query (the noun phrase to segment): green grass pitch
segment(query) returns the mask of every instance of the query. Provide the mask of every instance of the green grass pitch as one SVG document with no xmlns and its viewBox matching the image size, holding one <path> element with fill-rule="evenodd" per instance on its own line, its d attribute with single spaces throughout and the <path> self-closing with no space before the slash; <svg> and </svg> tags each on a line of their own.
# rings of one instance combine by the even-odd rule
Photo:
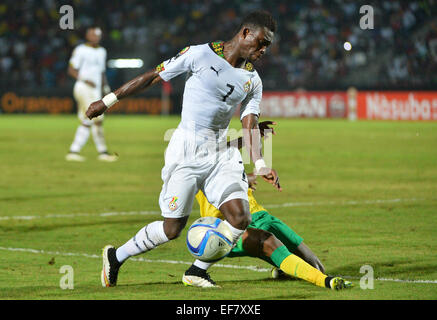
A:
<svg viewBox="0 0 437 320">
<path fill-rule="evenodd" d="M 126 116 L 110 115 L 106 117 L 105 132 L 109 148 L 121 156 L 117 163 L 99 163 L 91 137 L 83 152 L 88 161 L 81 163 L 68 163 L 64 159 L 78 123 L 75 116 L 19 115 L 0 115 L 0 299 L 173 299 L 177 300 L 254 299 L 283 300 L 298 299 L 337 300 L 349 299 L 388 300 L 437 299 L 437 123 L 285 119 L 277 119 L 276 135 L 273 139 L 273 167 L 278 170 L 284 191 L 280 193 L 262 181 L 258 181 L 257 198 L 271 213 L 289 224 L 319 257 L 330 275 L 342 275 L 354 282 L 353 290 L 335 292 L 298 280 L 271 280 L 268 263 L 252 258 L 226 259 L 210 269 L 212 276 L 223 288 L 206 290 L 183 287 L 181 276 L 192 260 L 185 246 L 185 230 L 180 238 L 125 263 L 120 273 L 118 287 L 102 288 L 100 282 L 101 250 L 105 244 L 121 245 L 147 223 L 160 218 L 158 200 L 161 184 L 160 174 L 165 147 L 164 132 L 178 125 L 179 117 Z M 370 265 L 374 274 L 374 289 L 360 289 L 360 267 Z M 60 289 L 63 275 L 60 270 L 63 265 L 71 266 L 74 273 L 74 289 Z M 196 203 L 188 223 L 200 216 Z M 233 120 L 230 127 L 240 129 L 239 121 Z"/>
</svg>

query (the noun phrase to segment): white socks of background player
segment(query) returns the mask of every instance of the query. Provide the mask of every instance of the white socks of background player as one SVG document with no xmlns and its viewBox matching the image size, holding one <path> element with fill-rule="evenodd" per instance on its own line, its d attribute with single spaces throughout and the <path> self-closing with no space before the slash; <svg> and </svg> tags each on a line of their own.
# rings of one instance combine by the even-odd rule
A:
<svg viewBox="0 0 437 320">
<path fill-rule="evenodd" d="M 104 134 L 104 130 L 102 125 L 97 125 L 93 124 L 91 128 L 92 136 L 98 153 L 102 153 L 107 152 L 107 147 L 105 141 Z"/>
<path fill-rule="evenodd" d="M 164 231 L 163 221 L 155 221 L 142 228 L 133 238 L 129 240 L 123 245 L 116 250 L 116 256 L 118 261 L 122 263 L 128 258 L 151 250 L 160 245 L 165 243 L 169 241 Z"/>
<path fill-rule="evenodd" d="M 93 124 L 90 128 L 81 124 L 77 129 L 75 135 L 74 140 L 70 148 L 70 152 L 79 153 L 88 140 L 90 135 L 91 130 L 92 135 L 97 151 L 101 153 L 107 152 L 107 148 L 104 136 L 104 131 L 102 125 L 97 125 Z"/>
<path fill-rule="evenodd" d="M 83 125 L 80 125 L 77 129 L 75 135 L 74 140 L 70 148 L 70 152 L 77 153 L 79 153 L 83 147 L 86 143 L 90 135 L 90 128 Z"/>
<path fill-rule="evenodd" d="M 245 231 L 245 229 L 243 230 L 238 229 L 232 226 L 229 222 L 225 220 L 224 223 L 228 226 L 232 233 L 233 239 L 233 247 L 234 247 L 239 239 L 243 234 Z M 213 262 L 211 263 L 198 260 L 195 260 L 194 265 L 204 270 L 209 270 L 207 269 L 215 263 L 216 262 Z"/>
</svg>

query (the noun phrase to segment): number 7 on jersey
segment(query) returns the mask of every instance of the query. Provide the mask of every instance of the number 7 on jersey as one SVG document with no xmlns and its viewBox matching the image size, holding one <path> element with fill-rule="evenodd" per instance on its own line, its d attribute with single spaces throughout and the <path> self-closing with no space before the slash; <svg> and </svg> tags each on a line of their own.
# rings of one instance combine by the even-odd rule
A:
<svg viewBox="0 0 437 320">
<path fill-rule="evenodd" d="M 231 95 L 234 90 L 235 86 L 234 86 L 230 84 L 226 84 L 230 89 L 228 93 L 224 96 L 222 101 L 225 102 L 227 98 Z"/>
</svg>

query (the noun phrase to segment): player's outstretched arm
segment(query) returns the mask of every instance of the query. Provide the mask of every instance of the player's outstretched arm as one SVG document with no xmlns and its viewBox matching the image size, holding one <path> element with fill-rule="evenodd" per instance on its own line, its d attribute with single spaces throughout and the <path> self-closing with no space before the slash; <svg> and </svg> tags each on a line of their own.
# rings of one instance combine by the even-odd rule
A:
<svg viewBox="0 0 437 320">
<path fill-rule="evenodd" d="M 263 158 L 261 150 L 261 135 L 259 126 L 258 121 L 258 116 L 254 114 L 248 114 L 242 119 L 243 133 L 243 142 L 247 149 L 250 155 L 251 159 L 255 165 L 255 173 L 262 176 L 265 181 L 271 184 L 280 191 L 282 191 L 279 181 L 279 177 L 276 170 L 267 167 Z"/>
<path fill-rule="evenodd" d="M 86 112 L 86 116 L 91 119 L 100 115 L 104 113 L 108 108 L 112 107 L 115 103 L 124 98 L 138 93 L 141 91 L 146 89 L 152 85 L 162 80 L 158 73 L 154 69 L 143 74 L 131 80 L 123 85 L 115 91 L 108 94 L 100 100 L 96 101 L 91 104 Z"/>
<path fill-rule="evenodd" d="M 272 121 L 264 121 L 259 123 L 259 127 L 260 133 L 263 138 L 266 134 L 269 130 L 274 136 L 276 134 L 274 130 L 270 125 L 276 125 L 276 122 Z M 238 147 L 236 148 L 241 149 L 244 145 L 243 137 L 240 137 L 233 140 L 227 142 L 228 147 L 233 146 Z"/>
</svg>

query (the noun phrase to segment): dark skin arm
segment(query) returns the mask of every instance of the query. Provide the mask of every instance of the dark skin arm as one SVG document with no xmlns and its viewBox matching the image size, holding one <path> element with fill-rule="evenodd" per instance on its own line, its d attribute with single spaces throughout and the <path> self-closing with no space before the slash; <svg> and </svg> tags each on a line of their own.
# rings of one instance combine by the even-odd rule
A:
<svg viewBox="0 0 437 320">
<path fill-rule="evenodd" d="M 268 136 L 266 136 L 267 131 L 269 131 L 274 135 L 276 135 L 276 132 L 275 132 L 273 127 L 270 126 L 274 125 L 278 124 L 277 123 L 273 121 L 263 121 L 258 124 L 261 136 L 264 137 L 268 138 Z M 227 142 L 228 147 L 233 146 L 238 147 L 236 148 L 240 149 L 244 146 L 243 137 L 240 137 L 233 140 Z M 257 184 L 256 179 L 257 175 L 253 173 L 249 173 L 247 174 L 249 185 L 249 187 L 253 189 L 253 190 L 257 190 L 256 189 L 255 185 Z"/>
<path fill-rule="evenodd" d="M 252 161 L 254 164 L 257 160 L 262 159 L 261 146 L 261 134 L 259 129 L 258 121 L 258 117 L 253 114 L 249 114 L 242 119 L 243 133 L 243 143 L 248 150 Z M 266 168 L 261 168 L 260 172 L 255 173 L 261 175 L 263 179 L 267 182 L 271 184 L 280 191 L 283 191 L 279 183 L 279 177 L 275 169 L 264 167 Z"/>
<path fill-rule="evenodd" d="M 133 79 L 126 83 L 116 90 L 114 92 L 118 100 L 122 99 L 126 97 L 134 95 L 146 89 L 162 80 L 158 73 L 154 70 L 151 70 Z M 102 100 L 98 100 L 91 104 L 86 112 L 86 116 L 91 119 L 100 115 L 104 113 L 107 109 Z"/>
<path fill-rule="evenodd" d="M 258 122 L 258 117 L 253 114 L 249 114 L 242 119 L 243 133 L 243 142 L 247 149 L 249 153 L 251 159 L 254 164 L 257 160 L 262 159 L 261 146 L 261 139 Z"/>
<path fill-rule="evenodd" d="M 262 137 L 264 137 L 266 133 L 267 130 L 271 130 L 272 134 L 275 135 L 276 135 L 274 128 L 270 127 L 270 125 L 276 125 L 276 122 L 272 121 L 263 121 L 263 122 L 258 123 L 261 136 Z M 243 137 L 240 137 L 233 140 L 227 142 L 227 145 L 228 147 L 233 146 L 238 147 L 236 148 L 240 149 L 244 146 Z"/>
</svg>

